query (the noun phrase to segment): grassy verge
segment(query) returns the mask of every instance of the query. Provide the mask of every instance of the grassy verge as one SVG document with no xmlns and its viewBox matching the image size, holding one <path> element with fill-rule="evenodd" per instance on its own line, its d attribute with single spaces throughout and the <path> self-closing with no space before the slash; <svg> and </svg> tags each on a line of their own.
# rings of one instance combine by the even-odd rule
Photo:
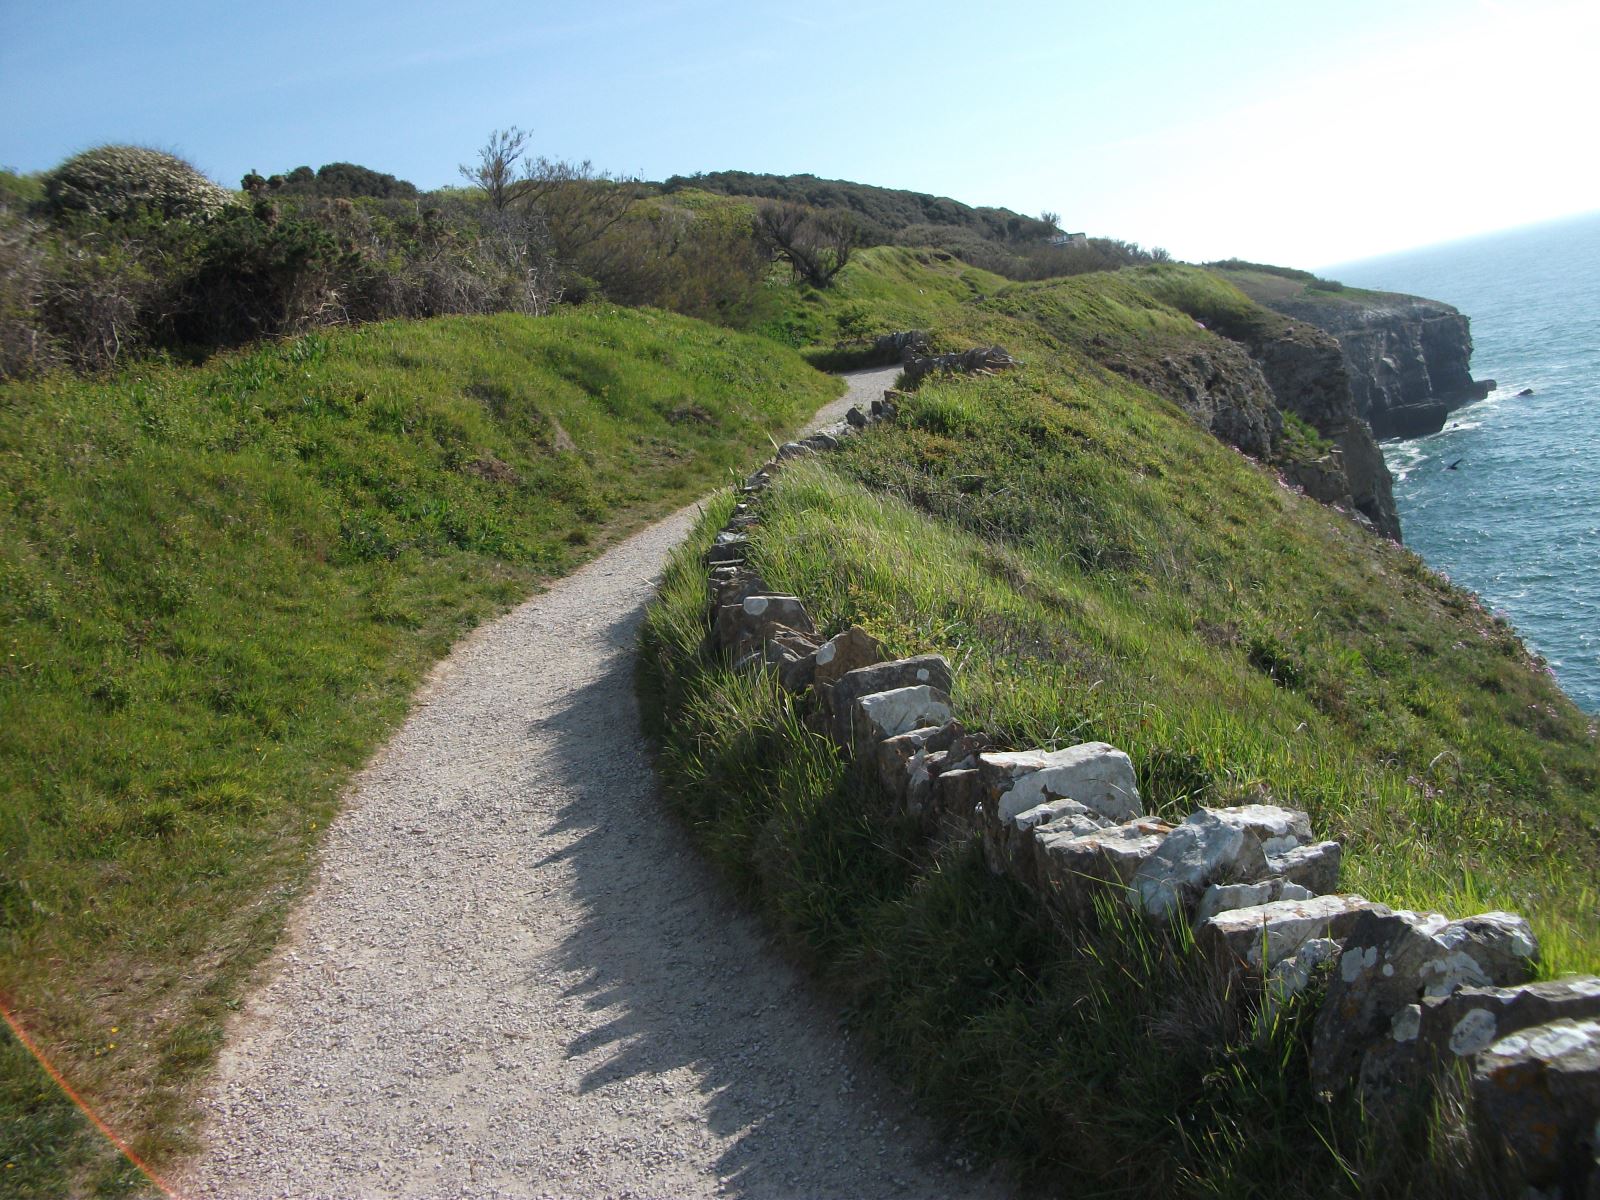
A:
<svg viewBox="0 0 1600 1200">
<path fill-rule="evenodd" d="M 146 368 L 98 382 L 57 378 L 0 389 L 0 793 L 0 976 L 9 1000 L 74 1083 L 141 1154 L 159 1164 L 188 1144 L 191 1086 L 216 1049 L 225 1017 L 280 930 L 347 779 L 404 715 L 414 685 L 460 634 L 639 524 L 702 493 L 836 394 L 837 385 L 772 343 L 649 311 L 580 310 L 541 320 L 507 316 L 379 325 L 257 349 L 196 368 Z M 0 1041 L 0 1190 L 14 1195 L 117 1192 L 136 1182 L 7 1034 Z"/>
<path fill-rule="evenodd" d="M 1600 968 L 1594 909 L 1600 886 L 1600 760 L 1595 731 L 1504 626 L 1410 555 L 1295 494 L 1139 390 L 1058 360 L 999 378 L 928 384 L 904 403 L 896 426 L 880 426 L 827 459 L 790 466 L 766 495 L 753 563 L 774 589 L 802 595 L 826 633 L 860 622 L 898 653 L 940 650 L 956 664 L 958 715 L 1019 747 L 1105 738 L 1132 754 L 1150 807 L 1170 813 L 1262 796 L 1310 811 L 1316 829 L 1347 844 L 1346 887 L 1390 903 L 1462 913 L 1507 906 L 1528 914 L 1544 944 L 1546 974 Z M 1326 1110 L 1304 1084 L 1308 1005 L 1261 1029 L 1249 995 L 1215 1002 L 1188 943 L 1139 930 L 1109 909 L 1079 928 L 1051 925 L 962 848 L 935 851 L 886 812 L 873 784 L 854 776 L 769 683 L 700 657 L 703 581 L 690 546 L 675 563 L 646 632 L 646 678 L 664 712 L 661 765 L 673 801 L 712 856 L 846 1002 L 861 1030 L 959 1133 L 1053 1189 L 1085 1195 L 1439 1195 L 1492 1193 L 1444 1110 L 1383 1131 Z"/>
</svg>

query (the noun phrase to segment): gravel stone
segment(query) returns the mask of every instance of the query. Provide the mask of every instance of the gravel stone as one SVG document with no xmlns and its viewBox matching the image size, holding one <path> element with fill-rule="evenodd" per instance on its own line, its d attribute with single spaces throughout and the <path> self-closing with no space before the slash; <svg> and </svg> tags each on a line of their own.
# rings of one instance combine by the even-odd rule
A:
<svg viewBox="0 0 1600 1200">
<path fill-rule="evenodd" d="M 357 778 L 322 847 L 319 871 L 254 993 L 236 1016 L 203 1099 L 205 1148 L 175 1179 L 184 1195 L 212 1197 L 992 1197 L 1007 1194 L 995 1178 L 976 1175 L 907 1110 L 902 1095 L 858 1057 L 831 1013 L 725 893 L 660 803 L 633 689 L 635 638 L 655 577 L 696 516 L 688 509 L 643 531 L 460 643 L 432 673 L 404 726 Z M 850 394 L 818 416 L 820 425 L 892 384 L 898 368 L 853 373 Z"/>
</svg>

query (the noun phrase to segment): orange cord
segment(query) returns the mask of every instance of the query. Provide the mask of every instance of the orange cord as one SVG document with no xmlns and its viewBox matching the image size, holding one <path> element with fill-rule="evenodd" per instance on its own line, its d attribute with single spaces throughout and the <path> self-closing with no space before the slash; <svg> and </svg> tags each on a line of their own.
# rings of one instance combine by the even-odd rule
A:
<svg viewBox="0 0 1600 1200">
<path fill-rule="evenodd" d="M 153 1185 L 170 1200 L 181 1200 L 180 1195 L 134 1152 L 132 1148 L 105 1123 L 72 1088 L 61 1074 L 24 1030 L 4 999 L 0 997 L 0 1014 L 19 1041 L 33 1056 L 61 1090 L 96 1128 L 115 1146 L 130 1163 L 146 1176 Z"/>
</svg>

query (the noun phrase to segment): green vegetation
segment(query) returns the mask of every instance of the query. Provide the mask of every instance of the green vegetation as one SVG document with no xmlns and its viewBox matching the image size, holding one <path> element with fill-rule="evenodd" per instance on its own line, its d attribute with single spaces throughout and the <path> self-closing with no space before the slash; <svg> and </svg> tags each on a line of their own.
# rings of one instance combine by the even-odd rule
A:
<svg viewBox="0 0 1600 1200">
<path fill-rule="evenodd" d="M 215 1051 L 224 1018 L 278 934 L 350 775 L 404 715 L 409 693 L 458 635 L 641 522 L 699 494 L 822 403 L 835 387 L 804 365 L 866 362 L 876 333 L 923 328 L 937 350 L 1000 342 L 1025 364 L 1002 378 L 929 381 L 903 402 L 900 421 L 787 471 L 765 499 L 755 563 L 773 586 L 803 595 L 827 631 L 860 622 L 896 652 L 940 650 L 956 664 L 961 717 L 1018 746 L 1109 739 L 1133 754 L 1149 804 L 1166 813 L 1272 795 L 1347 844 L 1347 885 L 1392 903 L 1459 911 L 1512 906 L 1535 922 L 1549 973 L 1600 966 L 1600 771 L 1595 732 L 1501 623 L 1410 555 L 1286 489 L 1129 379 L 1171 355 L 1272 333 L 1285 319 L 1258 306 L 1261 287 L 1354 301 L 1365 295 L 1300 273 L 1234 262 L 1203 272 L 1119 241 L 1049 249 L 1050 220 L 839 182 L 726 173 L 650 186 L 538 159 L 503 188 L 430 192 L 352 163 L 247 178 L 228 204 L 178 213 L 115 154 L 111 171 L 65 188 L 0 171 L 0 375 L 32 378 L 0 386 L 0 790 L 0 977 L 25 1021 L 135 1149 L 160 1163 L 187 1144 L 190 1088 Z M 1075 927 L 1044 920 L 967 848 L 929 846 L 769 683 L 702 657 L 704 582 L 695 554 L 732 504 L 724 495 L 674 564 L 647 625 L 645 677 L 672 800 L 729 876 L 845 1001 L 858 1025 L 966 1139 L 1044 1179 L 1064 1169 L 1088 1191 L 1223 1195 L 1421 1194 L 1462 1166 L 1446 1112 L 1399 1131 L 1363 1130 L 1321 1109 L 1305 1086 L 1306 1008 L 1262 1029 L 1249 994 L 1216 1001 L 1188 942 L 1128 923 L 1113 905 Z M 115 1193 L 137 1184 L 9 1036 L 0 1041 L 0 1165 L 18 1194 Z M 757 233 L 762 200 L 852 214 L 870 249 L 836 243 L 823 288 L 789 280 Z M 1312 458 L 1327 447 L 1309 425 L 1286 419 L 1282 452 Z M 668 306 L 763 338 L 604 302 Z M 73 380 L 60 367 L 121 372 Z"/>
<path fill-rule="evenodd" d="M 53 214 L 81 213 L 100 218 L 128 219 L 149 211 L 167 220 L 196 220 L 216 214 L 231 196 L 186 162 L 170 154 L 144 147 L 107 145 L 74 155 L 43 177 L 44 203 Z"/>
<path fill-rule="evenodd" d="M 868 347 L 871 334 L 915 328 L 938 330 L 966 306 L 1007 285 L 1005 280 L 941 252 L 891 247 L 876 247 L 859 252 L 827 291 L 801 286 L 773 289 L 774 308 L 754 330 L 786 345 L 825 353 L 848 347 L 854 341 Z"/>
<path fill-rule="evenodd" d="M 1328 280 L 1303 271 L 1232 259 L 1206 265 L 1213 271 L 1259 303 L 1269 305 L 1296 299 L 1338 304 L 1358 305 L 1411 299 L 1398 294 L 1352 287 L 1335 280 Z"/>
<path fill-rule="evenodd" d="M 787 202 L 818 209 L 851 212 L 865 235 L 874 244 L 890 242 L 896 232 L 922 225 L 969 230 L 988 240 L 1045 239 L 1056 231 L 1053 221 L 1025 216 L 1004 208 L 975 208 L 955 200 L 911 191 L 826 179 L 806 174 L 785 176 L 737 171 L 723 171 L 670 177 L 661 187 L 669 193 L 686 189 Z"/>
<path fill-rule="evenodd" d="M 419 196 L 418 189 L 408 181 L 352 163 L 337 162 L 323 165 L 314 172 L 307 166 L 299 166 L 284 174 L 264 178 L 253 172 L 244 178 L 243 186 L 246 191 L 260 190 L 279 191 L 289 195 L 313 195 L 327 197 L 394 199 L 409 199 Z"/>
<path fill-rule="evenodd" d="M 1054 246 L 1048 240 L 1060 232 L 1058 215 L 1049 213 L 1034 218 L 1003 208 L 973 207 L 949 198 L 846 181 L 821 179 L 807 174 L 782 176 L 735 171 L 725 171 L 672 177 L 659 187 L 669 194 L 688 189 L 811 209 L 848 218 L 864 246 L 894 245 L 937 250 L 954 255 L 971 265 L 1014 279 L 1038 279 L 1112 270 L 1132 264 L 1167 261 L 1167 252 L 1112 238 L 1093 237 L 1078 245 Z"/>
<path fill-rule="evenodd" d="M 1016 747 L 1108 739 L 1133 755 L 1148 805 L 1167 814 L 1268 796 L 1309 811 L 1316 829 L 1347 844 L 1346 886 L 1395 904 L 1469 912 L 1502 905 L 1526 912 L 1542 936 L 1547 974 L 1600 966 L 1596 733 L 1501 623 L 1410 555 L 1285 489 L 1145 394 L 1060 360 L 1002 377 L 928 384 L 903 402 L 900 416 L 825 460 L 790 466 L 766 495 L 752 563 L 774 589 L 802 595 L 825 633 L 859 622 L 897 654 L 937 650 L 955 663 L 957 715 Z M 670 796 L 710 853 L 846 1003 L 859 1029 L 963 1136 L 1044 1181 L 1069 1177 L 1088 1194 L 1315 1196 L 1444 1194 L 1485 1186 L 1445 1112 L 1379 1131 L 1321 1106 L 1305 1083 L 1311 1000 L 1262 1030 L 1247 993 L 1218 1002 L 1188 940 L 1141 929 L 1110 905 L 1082 927 L 1053 924 L 967 848 L 930 845 L 803 723 L 803 713 L 767 679 L 737 674 L 703 655 L 703 542 L 680 555 L 649 618 L 644 655 Z"/>
<path fill-rule="evenodd" d="M 345 161 L 264 176 L 252 170 L 229 192 L 174 156 L 137 146 L 101 146 L 34 177 L 0 171 L 0 379 L 25 377 L 57 368 L 100 371 L 154 355 L 196 362 L 218 349 L 329 326 L 395 318 L 512 311 L 540 315 L 554 305 L 595 300 L 662 307 L 736 328 L 781 327 L 794 294 L 830 285 L 854 248 L 893 242 L 1015 280 L 1067 276 L 1165 260 L 1165 253 L 1102 237 L 1077 246 L 1051 246 L 1055 217 L 1030 218 L 1002 209 L 974 209 L 948 199 L 832 181 L 728 173 L 652 184 L 534 155 L 528 135 L 514 128 L 494 133 L 464 174 L 469 186 L 425 192 L 391 175 Z M 797 281 L 784 280 L 777 259 L 793 267 Z"/>
<path fill-rule="evenodd" d="M 1278 320 L 1214 274 L 1173 265 L 991 289 L 956 262 L 880 247 L 855 260 L 832 290 L 799 301 L 790 330 L 816 338 L 843 318 L 881 328 L 922 326 L 944 347 L 999 340 L 1026 364 L 997 378 L 930 380 L 901 401 L 900 416 L 827 457 L 789 466 L 764 496 L 752 563 L 773 589 L 803 596 L 824 633 L 861 623 L 894 654 L 940 651 L 955 665 L 957 715 L 1018 748 L 1106 739 L 1132 754 L 1149 807 L 1168 814 L 1267 797 L 1309 811 L 1315 828 L 1346 845 L 1345 887 L 1391 904 L 1463 914 L 1501 906 L 1526 913 L 1541 938 L 1546 975 L 1600 969 L 1600 748 L 1594 723 L 1577 710 L 1505 624 L 1408 553 L 1295 493 L 1206 434 L 1175 407 L 1096 365 L 1116 355 L 1205 343 L 1220 328 L 1245 336 Z M 1264 1028 L 1248 993 L 1217 1002 L 1186 938 L 1139 928 L 1111 905 L 1080 925 L 1047 921 L 965 847 L 932 845 L 805 724 L 803 708 L 762 677 L 738 674 L 704 655 L 704 574 L 695 557 L 726 505 L 675 562 L 647 624 L 643 657 L 669 795 L 710 855 L 844 1002 L 858 1029 L 961 1135 L 1043 1183 L 1067 1178 L 1088 1194 L 1317 1196 L 1499 1194 L 1447 1104 L 1381 1130 L 1323 1106 L 1305 1084 L 1312 996 Z M 1288 421 L 1284 440 L 1309 456 L 1321 447 L 1314 431 Z"/>
<path fill-rule="evenodd" d="M 96 382 L 58 376 L 0 387 L 0 772 L 0 978 L 26 1024 L 109 1121 L 158 1164 L 186 1143 L 189 1089 L 216 1049 L 223 1020 L 280 930 L 348 778 L 403 717 L 416 684 L 459 635 L 647 519 L 688 501 L 750 460 L 835 394 L 837 385 L 774 344 L 661 313 L 590 308 L 536 320 L 510 315 L 368 325 L 220 357 L 203 368 L 149 366 Z M 6 1195 L 117 1191 L 131 1178 L 9 1036 L 0 1039 L 0 1161 Z"/>
</svg>

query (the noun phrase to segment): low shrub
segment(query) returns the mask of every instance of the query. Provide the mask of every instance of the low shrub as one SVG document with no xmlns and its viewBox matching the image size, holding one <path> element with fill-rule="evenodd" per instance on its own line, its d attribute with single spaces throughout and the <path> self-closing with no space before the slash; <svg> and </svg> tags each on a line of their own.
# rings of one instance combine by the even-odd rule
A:
<svg viewBox="0 0 1600 1200">
<path fill-rule="evenodd" d="M 150 211 L 167 220 L 200 220 L 217 214 L 231 200 L 231 195 L 181 158 L 165 152 L 139 146 L 104 145 L 70 157 L 43 178 L 44 202 L 51 215 L 83 214 L 113 220 L 133 219 Z"/>
</svg>

